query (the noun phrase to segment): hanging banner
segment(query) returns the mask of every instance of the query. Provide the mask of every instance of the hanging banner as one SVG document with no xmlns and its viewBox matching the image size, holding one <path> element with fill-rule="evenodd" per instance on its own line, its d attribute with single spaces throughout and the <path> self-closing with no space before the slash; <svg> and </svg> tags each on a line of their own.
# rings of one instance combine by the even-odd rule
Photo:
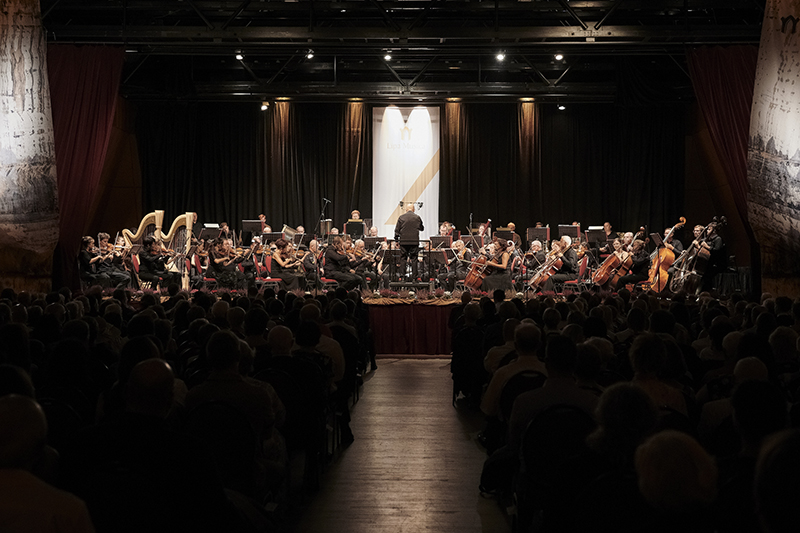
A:
<svg viewBox="0 0 800 533">
<path fill-rule="evenodd" d="M 764 291 L 800 295 L 800 262 L 788 259 L 800 257 L 800 133 L 800 26 L 800 3 L 795 0 L 768 0 L 763 23 L 751 117 L 748 153 L 748 178 L 750 189 L 748 199 L 748 215 L 762 253 L 762 286 Z"/>
<path fill-rule="evenodd" d="M 373 108 L 373 225 L 377 226 L 379 235 L 393 239 L 395 225 L 404 205 L 415 202 L 417 214 L 422 218 L 425 228 L 420 238 L 438 234 L 439 180 L 439 134 L 440 124 L 438 107 L 390 107 Z"/>
</svg>

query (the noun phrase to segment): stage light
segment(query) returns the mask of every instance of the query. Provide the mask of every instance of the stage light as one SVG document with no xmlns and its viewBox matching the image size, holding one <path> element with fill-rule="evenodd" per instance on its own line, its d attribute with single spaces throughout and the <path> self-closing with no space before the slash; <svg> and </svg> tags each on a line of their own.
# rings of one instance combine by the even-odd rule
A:
<svg viewBox="0 0 800 533">
<path fill-rule="evenodd" d="M 261 105 L 261 109 L 262 111 L 266 111 L 269 109 L 269 105 L 270 105 L 268 101 L 262 101 Z"/>
<path fill-rule="evenodd" d="M 496 55 L 496 59 L 499 61 L 504 61 L 505 57 L 505 53 L 504 52 L 500 52 Z"/>
<path fill-rule="evenodd" d="M 244 56 L 240 50 L 237 50 L 236 52 L 235 59 L 241 61 L 244 59 Z"/>
<path fill-rule="evenodd" d="M 558 110 L 562 111 L 566 109 L 567 108 L 563 105 L 558 105 Z"/>
<path fill-rule="evenodd" d="M 555 60 L 560 61 L 564 59 L 564 58 L 563 54 L 559 53 L 558 53 L 554 55 Z"/>
<path fill-rule="evenodd" d="M 307 60 L 308 59 L 312 59 L 314 56 L 314 51 L 310 49 L 309 49 L 306 55 Z"/>
<path fill-rule="evenodd" d="M 391 54 L 387 53 L 384 56 L 384 60 L 389 61 L 393 58 L 392 57 Z"/>
</svg>

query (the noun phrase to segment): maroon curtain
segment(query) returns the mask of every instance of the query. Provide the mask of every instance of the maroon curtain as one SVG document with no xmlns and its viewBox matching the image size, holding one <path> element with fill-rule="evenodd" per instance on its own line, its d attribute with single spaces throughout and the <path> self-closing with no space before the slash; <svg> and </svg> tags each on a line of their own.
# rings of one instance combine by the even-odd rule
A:
<svg viewBox="0 0 800 533">
<path fill-rule="evenodd" d="M 90 209 L 97 191 L 109 141 L 124 58 L 124 51 L 119 48 L 61 45 L 49 45 L 47 56 L 55 142 L 60 215 L 60 235 L 54 258 L 53 283 L 55 287 L 65 285 L 75 288 L 78 284 L 76 262 L 81 237 L 91 216 Z"/>
<path fill-rule="evenodd" d="M 758 53 L 758 46 L 731 46 L 727 47 L 701 47 L 687 51 L 688 64 L 695 92 L 712 140 L 728 178 L 737 208 L 745 226 L 749 228 L 747 213 L 747 154 L 750 120 Z"/>
</svg>

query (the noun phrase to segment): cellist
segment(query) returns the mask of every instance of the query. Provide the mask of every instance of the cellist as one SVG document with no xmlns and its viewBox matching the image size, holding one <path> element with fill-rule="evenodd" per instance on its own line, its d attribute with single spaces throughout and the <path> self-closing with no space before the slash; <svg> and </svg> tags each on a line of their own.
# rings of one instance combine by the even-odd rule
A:
<svg viewBox="0 0 800 533">
<path fill-rule="evenodd" d="M 625 287 L 628 284 L 635 284 L 639 282 L 648 280 L 648 273 L 650 266 L 650 256 L 645 249 L 645 241 L 637 239 L 633 241 L 631 255 L 632 253 L 632 263 L 626 275 L 620 277 L 616 285 L 618 289 Z"/>
<path fill-rule="evenodd" d="M 570 236 L 566 235 L 561 237 L 559 244 L 561 251 L 561 258 L 562 264 L 557 273 L 553 275 L 545 282 L 543 291 L 554 291 L 556 283 L 561 283 L 572 280 L 577 279 L 578 275 L 578 260 L 576 251 L 572 247 L 572 240 Z M 553 251 L 556 249 L 556 241 L 554 241 Z"/>
</svg>

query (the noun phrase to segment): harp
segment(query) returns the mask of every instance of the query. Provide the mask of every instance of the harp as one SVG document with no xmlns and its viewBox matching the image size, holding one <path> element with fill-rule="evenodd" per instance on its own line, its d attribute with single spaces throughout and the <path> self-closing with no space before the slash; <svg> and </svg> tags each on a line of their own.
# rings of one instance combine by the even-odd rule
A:
<svg viewBox="0 0 800 533">
<path fill-rule="evenodd" d="M 191 247 L 191 231 L 194 213 L 192 212 L 186 212 L 175 219 L 167 233 L 160 232 L 161 241 L 163 245 L 175 252 L 168 264 L 170 270 L 181 273 L 182 281 L 182 287 L 185 291 L 189 289 L 189 272 L 186 266 L 186 258 L 190 257 Z"/>
<path fill-rule="evenodd" d="M 125 241 L 126 247 L 130 250 L 131 256 L 135 256 L 141 248 L 142 243 L 145 238 L 152 235 L 160 243 L 162 234 L 161 229 L 163 224 L 164 214 L 164 210 L 157 210 L 148 214 L 142 219 L 135 232 L 133 232 L 128 229 L 123 229 L 121 233 Z M 138 276 L 138 267 L 134 266 L 132 270 L 136 281 L 139 287 L 142 287 L 142 283 Z M 130 257 L 136 266 L 136 257 Z"/>
</svg>

